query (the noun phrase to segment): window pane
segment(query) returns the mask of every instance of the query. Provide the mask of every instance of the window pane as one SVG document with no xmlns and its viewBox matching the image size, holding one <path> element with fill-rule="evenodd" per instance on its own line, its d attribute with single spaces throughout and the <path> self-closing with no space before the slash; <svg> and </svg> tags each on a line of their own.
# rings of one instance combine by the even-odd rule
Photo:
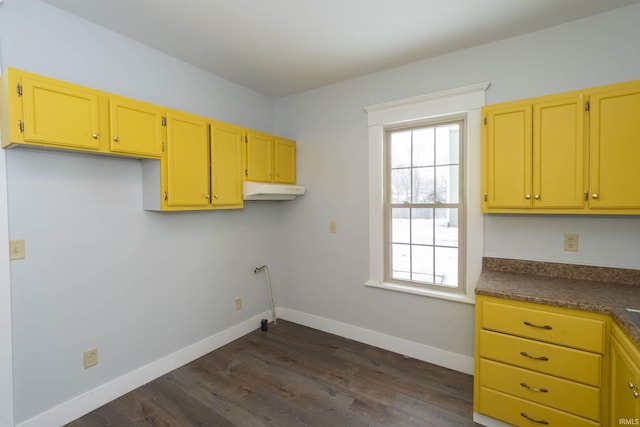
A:
<svg viewBox="0 0 640 427">
<path fill-rule="evenodd" d="M 436 282 L 439 284 L 454 287 L 458 286 L 458 252 L 457 248 L 448 248 L 436 247 L 435 250 Z"/>
<path fill-rule="evenodd" d="M 429 208 L 415 208 L 411 210 L 412 217 L 411 220 L 411 233 L 412 243 L 416 244 L 433 245 L 434 232 L 433 227 L 433 218 L 434 210 Z"/>
<path fill-rule="evenodd" d="M 391 258 L 392 264 L 391 266 L 392 278 L 403 280 L 411 280 L 410 267 L 411 269 L 411 250 L 410 245 L 400 244 L 391 244 Z"/>
<path fill-rule="evenodd" d="M 390 152 L 391 158 L 391 168 L 407 167 L 411 167 L 411 131 L 400 131 L 398 132 L 394 132 L 390 134 L 390 142 L 391 148 Z"/>
<path fill-rule="evenodd" d="M 393 169 L 391 172 L 391 203 L 407 203 L 411 201 L 411 171 L 410 167 L 405 169 Z"/>
<path fill-rule="evenodd" d="M 455 165 L 456 166 L 442 166 L 436 167 L 436 201 L 443 203 L 458 203 L 459 199 L 459 166 Z"/>
<path fill-rule="evenodd" d="M 434 168 L 432 167 L 413 168 L 413 197 L 412 199 L 413 203 L 434 203 L 434 198 L 435 187 L 434 182 Z"/>
<path fill-rule="evenodd" d="M 434 128 L 424 128 L 413 131 L 413 167 L 430 166 L 434 165 Z"/>
<path fill-rule="evenodd" d="M 427 283 L 433 283 L 433 246 L 424 246 L 412 245 L 412 280 Z"/>
<path fill-rule="evenodd" d="M 392 230 L 391 243 L 410 243 L 410 213 L 410 209 L 406 208 L 393 208 L 392 211 Z"/>
<path fill-rule="evenodd" d="M 449 126 L 441 126 L 436 129 L 436 165 L 459 164 L 459 125 L 451 125 Z"/>
<path fill-rule="evenodd" d="M 401 204 L 403 207 L 392 207 L 389 212 L 389 227 L 386 231 L 389 238 L 389 255 L 387 277 L 395 280 L 410 281 L 422 284 L 455 288 L 459 286 L 459 263 L 464 258 L 460 255 L 459 226 L 459 215 L 461 208 L 461 187 L 464 183 L 460 181 L 461 159 L 460 122 L 426 125 L 408 130 L 391 131 L 388 135 L 388 152 L 391 158 L 388 164 L 388 203 Z"/>
<path fill-rule="evenodd" d="M 458 238 L 459 234 L 458 227 L 458 209 L 454 208 L 450 209 L 435 209 L 435 213 L 436 217 L 435 222 L 435 245 L 440 246 L 445 246 L 457 248 L 458 246 Z"/>
</svg>

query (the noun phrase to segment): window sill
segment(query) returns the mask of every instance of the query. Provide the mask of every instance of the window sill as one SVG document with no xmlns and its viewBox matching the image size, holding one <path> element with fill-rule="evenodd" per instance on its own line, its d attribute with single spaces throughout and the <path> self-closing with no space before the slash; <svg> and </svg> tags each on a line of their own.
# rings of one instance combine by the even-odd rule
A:
<svg viewBox="0 0 640 427">
<path fill-rule="evenodd" d="M 405 293 L 427 297 L 447 300 L 457 302 L 471 304 L 475 304 L 475 297 L 462 293 L 456 293 L 423 288 L 414 287 L 400 284 L 376 281 L 377 280 L 369 280 L 365 282 L 365 286 L 372 287 Z"/>
</svg>

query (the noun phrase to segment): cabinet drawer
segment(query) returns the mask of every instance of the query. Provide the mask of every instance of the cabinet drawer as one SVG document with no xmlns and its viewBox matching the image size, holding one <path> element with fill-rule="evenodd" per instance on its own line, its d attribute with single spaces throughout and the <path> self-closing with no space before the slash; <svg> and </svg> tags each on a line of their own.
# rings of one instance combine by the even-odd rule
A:
<svg viewBox="0 0 640 427">
<path fill-rule="evenodd" d="M 600 390 L 597 388 L 539 373 L 484 359 L 480 359 L 480 386 L 489 388 L 548 406 L 596 421 L 600 419 Z"/>
<path fill-rule="evenodd" d="M 601 375 L 601 355 L 587 352 L 512 336 L 481 329 L 479 339 L 479 356 L 485 358 L 552 375 L 594 386 L 599 387 Z"/>
<path fill-rule="evenodd" d="M 576 427 L 593 427 L 600 426 L 600 423 L 596 422 L 519 398 L 493 390 L 484 387 L 480 387 L 479 404 L 479 409 L 480 413 L 503 421 L 516 426 L 525 426 L 546 425 L 552 427 L 565 427 L 569 426 Z"/>
<path fill-rule="evenodd" d="M 603 353 L 605 330 L 605 321 L 562 313 L 562 309 L 556 309 L 552 311 L 524 307 L 505 302 L 482 301 L 482 308 L 481 327 L 487 329 L 561 345 L 582 349 L 599 353 Z"/>
</svg>

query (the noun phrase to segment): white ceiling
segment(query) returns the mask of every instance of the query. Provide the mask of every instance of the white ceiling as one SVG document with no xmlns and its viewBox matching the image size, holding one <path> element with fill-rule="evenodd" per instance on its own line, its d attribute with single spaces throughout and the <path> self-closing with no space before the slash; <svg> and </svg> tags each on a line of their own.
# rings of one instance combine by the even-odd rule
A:
<svg viewBox="0 0 640 427">
<path fill-rule="evenodd" d="M 53 5 L 248 88 L 275 98 L 303 91 L 442 54 L 542 29 L 635 3 L 639 0 L 178 0 L 42 0 Z"/>
</svg>

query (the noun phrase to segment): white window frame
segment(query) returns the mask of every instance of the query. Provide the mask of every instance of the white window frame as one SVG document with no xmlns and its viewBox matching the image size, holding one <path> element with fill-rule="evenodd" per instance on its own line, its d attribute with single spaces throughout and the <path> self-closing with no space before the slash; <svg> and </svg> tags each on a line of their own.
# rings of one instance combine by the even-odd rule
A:
<svg viewBox="0 0 640 427">
<path fill-rule="evenodd" d="M 490 84 L 484 83 L 417 97 L 368 106 L 364 108 L 368 115 L 369 167 L 369 279 L 365 282 L 366 286 L 467 303 L 475 303 L 475 286 L 482 268 L 484 231 L 483 217 L 481 211 L 481 108 L 485 103 L 485 93 Z M 385 215 L 384 210 L 385 136 L 386 130 L 402 125 L 438 119 L 447 116 L 464 116 L 466 121 L 466 129 L 464 153 L 465 162 L 464 187 L 466 227 L 464 255 L 466 265 L 464 291 L 426 288 L 409 284 L 391 283 L 385 281 Z"/>
</svg>

